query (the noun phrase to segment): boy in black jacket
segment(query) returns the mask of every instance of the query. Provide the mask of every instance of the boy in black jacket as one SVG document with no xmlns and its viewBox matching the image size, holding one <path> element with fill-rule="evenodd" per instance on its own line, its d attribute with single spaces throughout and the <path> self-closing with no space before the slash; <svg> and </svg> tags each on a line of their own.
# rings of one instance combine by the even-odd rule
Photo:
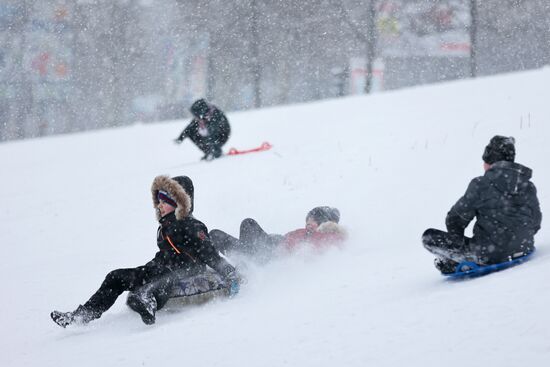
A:
<svg viewBox="0 0 550 367">
<path fill-rule="evenodd" d="M 197 147 L 205 153 L 202 160 L 210 160 L 218 158 L 222 155 L 222 147 L 228 140 L 230 133 L 230 126 L 227 118 L 222 111 L 215 106 L 210 104 L 203 99 L 199 99 L 192 104 L 190 111 L 194 117 L 190 123 L 181 133 L 175 142 L 179 144 L 188 136 Z"/>
<path fill-rule="evenodd" d="M 513 137 L 494 136 L 485 149 L 483 156 L 485 174 L 472 180 L 464 194 L 447 214 L 446 221 L 447 233 L 433 228 L 426 230 L 421 238 L 426 249 L 436 255 L 435 266 L 443 273 L 453 273 L 460 261 L 472 261 L 480 265 L 486 265 L 500 263 L 518 258 L 534 251 L 534 236 L 540 228 L 542 216 L 535 186 L 530 180 L 532 175 L 531 169 L 514 162 L 515 158 L 515 141 Z M 475 216 L 477 220 L 473 229 L 473 238 L 464 237 L 464 231 Z"/>
<path fill-rule="evenodd" d="M 189 277 L 205 272 L 208 266 L 217 272 L 226 281 L 226 287 L 234 292 L 238 291 L 239 278 L 235 268 L 222 258 L 212 245 L 205 225 L 192 216 L 194 187 L 191 180 L 185 176 L 171 178 L 167 176 L 159 176 L 154 179 L 152 187 L 153 202 L 156 208 L 160 225 L 157 231 L 157 245 L 159 249 L 154 258 L 144 265 L 135 268 L 119 269 L 109 272 L 101 286 L 84 305 L 80 305 L 74 312 L 64 312 L 54 311 L 50 314 L 54 322 L 63 327 L 75 323 L 84 324 L 99 317 L 114 304 L 119 295 L 126 291 L 137 292 L 143 287 L 175 272 L 181 277 Z M 163 307 L 170 297 L 169 289 L 162 289 L 162 292 L 156 292 L 148 299 L 149 303 L 145 304 L 140 298 L 129 297 L 128 304 L 135 311 L 139 313 L 146 324 L 155 323 L 155 312 Z"/>
</svg>

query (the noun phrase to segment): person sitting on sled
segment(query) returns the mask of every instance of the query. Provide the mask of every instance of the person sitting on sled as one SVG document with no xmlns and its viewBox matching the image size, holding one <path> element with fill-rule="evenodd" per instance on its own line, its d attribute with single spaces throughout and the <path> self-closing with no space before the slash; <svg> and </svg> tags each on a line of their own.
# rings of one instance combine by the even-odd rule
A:
<svg viewBox="0 0 550 367">
<path fill-rule="evenodd" d="M 272 234 L 267 234 L 254 219 L 249 218 L 245 219 L 241 222 L 239 240 L 220 230 L 215 229 L 210 232 L 213 244 L 218 250 L 224 254 L 232 252 L 236 252 L 249 255 L 258 255 L 262 257 L 271 256 L 279 249 L 290 252 L 294 251 L 304 245 L 309 245 L 316 249 L 322 249 L 336 245 L 341 245 L 346 238 L 346 232 L 340 224 L 339 226 L 340 214 L 338 209 L 325 206 L 322 206 L 311 209 L 306 216 L 306 223 L 305 228 L 301 228 L 290 232 L 284 235 Z"/>
<path fill-rule="evenodd" d="M 192 181 L 186 176 L 171 177 L 159 176 L 154 179 L 151 190 L 159 224 L 157 232 L 157 245 L 159 249 L 154 258 L 144 265 L 133 268 L 117 269 L 108 273 L 100 287 L 87 302 L 71 312 L 52 311 L 51 318 L 62 328 L 75 323 L 84 324 L 98 318 L 114 304 L 119 295 L 126 291 L 132 291 L 127 303 L 134 311 L 138 312 L 146 324 L 154 324 L 156 311 L 163 307 L 170 297 L 170 293 L 165 289 L 143 292 L 139 290 L 177 271 L 180 277 L 191 277 L 206 271 L 208 266 L 220 275 L 228 289 L 237 292 L 240 279 L 236 269 L 221 256 L 212 245 L 205 225 L 192 216 L 194 187 Z M 147 297 L 130 296 L 146 294 Z"/>
<path fill-rule="evenodd" d="M 186 127 L 175 141 L 178 144 L 182 143 L 185 138 L 189 137 L 194 144 L 205 154 L 201 160 L 212 160 L 222 156 L 222 146 L 228 141 L 230 133 L 230 127 L 228 119 L 222 111 L 215 106 L 210 104 L 205 99 L 199 99 L 192 104 L 190 111 L 194 117 L 187 127 Z"/>
<path fill-rule="evenodd" d="M 516 259 L 534 252 L 534 236 L 540 228 L 542 218 L 536 189 L 531 180 L 532 170 L 515 162 L 515 142 L 514 137 L 494 136 L 484 150 L 483 156 L 485 175 L 472 179 L 465 193 L 448 212 L 446 219 L 447 232 L 435 229 L 427 229 L 422 236 L 422 241 L 425 248 L 436 256 L 435 263 L 436 268 L 445 274 L 454 273 L 459 262 L 470 261 L 482 266 L 496 264 Z M 464 232 L 468 224 L 476 217 L 472 238 L 466 237 Z"/>
</svg>

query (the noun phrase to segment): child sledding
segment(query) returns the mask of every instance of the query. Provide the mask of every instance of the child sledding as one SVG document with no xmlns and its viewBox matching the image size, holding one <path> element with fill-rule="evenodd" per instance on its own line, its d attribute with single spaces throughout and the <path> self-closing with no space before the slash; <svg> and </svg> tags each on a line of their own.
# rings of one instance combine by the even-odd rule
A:
<svg viewBox="0 0 550 367">
<path fill-rule="evenodd" d="M 436 256 L 435 263 L 436 268 L 446 275 L 456 276 L 476 274 L 480 275 L 524 262 L 535 249 L 534 236 L 540 228 L 542 216 L 535 186 L 530 180 L 532 175 L 531 169 L 515 162 L 515 142 L 512 137 L 494 136 L 486 147 L 482 157 L 484 164 L 485 175 L 472 179 L 465 193 L 448 212 L 446 219 L 447 232 L 435 229 L 427 229 L 422 236 L 423 246 Z M 468 224 L 476 217 L 472 238 L 466 237 L 464 232 Z"/>
<path fill-rule="evenodd" d="M 186 176 L 171 177 L 159 176 L 154 179 L 151 190 L 159 224 L 157 232 L 157 242 L 158 250 L 153 259 L 143 265 L 133 268 L 117 269 L 108 273 L 100 287 L 86 303 L 69 312 L 52 311 L 51 317 L 55 323 L 63 327 L 73 324 L 85 324 L 99 317 L 110 308 L 124 291 L 130 291 L 127 301 L 128 306 L 140 315 L 144 323 L 149 325 L 155 323 L 157 311 L 164 307 L 168 300 L 174 297 L 190 296 L 222 290 L 225 295 L 232 296 L 238 292 L 241 278 L 237 271 L 225 258 L 221 257 L 211 243 L 206 226 L 192 216 L 194 191 L 193 182 Z"/>
</svg>

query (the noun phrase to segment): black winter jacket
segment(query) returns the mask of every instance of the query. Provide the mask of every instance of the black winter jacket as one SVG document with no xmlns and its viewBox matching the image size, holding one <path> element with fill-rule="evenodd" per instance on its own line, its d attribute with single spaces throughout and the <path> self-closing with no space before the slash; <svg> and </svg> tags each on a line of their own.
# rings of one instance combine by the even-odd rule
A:
<svg viewBox="0 0 550 367">
<path fill-rule="evenodd" d="M 161 219 L 157 234 L 157 243 L 159 250 L 156 254 L 150 265 L 166 267 L 172 271 L 179 270 L 183 270 L 189 275 L 194 275 L 205 271 L 207 265 L 224 277 L 236 269 L 219 255 L 218 251 L 213 246 L 209 237 L 207 227 L 200 221 L 190 216 L 177 220 L 174 211 Z"/>
<path fill-rule="evenodd" d="M 491 264 L 505 261 L 512 257 L 534 251 L 534 235 L 540 228 L 542 216 L 535 186 L 530 180 L 532 173 L 531 169 L 516 163 L 504 161 L 493 163 L 490 169 L 486 171 L 484 175 L 473 179 L 470 183 L 465 193 L 451 209 L 447 215 L 446 224 L 449 233 L 463 236 L 465 229 L 475 216 L 477 220 L 473 229 L 473 237 L 470 243 L 470 249 L 478 258 L 481 263 Z"/>
<path fill-rule="evenodd" d="M 208 131 L 208 136 L 211 140 L 225 142 L 228 140 L 230 133 L 230 126 L 227 118 L 224 113 L 215 106 L 211 106 L 209 111 L 203 121 Z M 197 118 L 193 118 L 187 127 L 182 132 L 179 137 L 180 140 L 187 136 L 192 137 L 196 137 L 200 136 L 199 129 L 201 121 Z"/>
</svg>

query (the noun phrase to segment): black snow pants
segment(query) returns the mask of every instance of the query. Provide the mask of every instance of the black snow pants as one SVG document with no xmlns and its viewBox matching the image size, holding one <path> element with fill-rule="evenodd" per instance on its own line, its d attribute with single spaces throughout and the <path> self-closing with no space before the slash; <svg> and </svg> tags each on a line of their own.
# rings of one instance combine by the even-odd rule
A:
<svg viewBox="0 0 550 367">
<path fill-rule="evenodd" d="M 254 219 L 248 218 L 241 221 L 239 239 L 236 238 L 220 230 L 216 229 L 209 232 L 211 240 L 215 248 L 222 253 L 232 252 L 234 251 L 249 255 L 253 255 L 261 253 L 271 253 L 284 238 L 284 236 L 275 234 L 267 234 Z"/>
<path fill-rule="evenodd" d="M 141 266 L 134 268 L 117 269 L 108 273 L 100 287 L 83 306 L 93 319 L 98 318 L 113 305 L 119 296 L 125 291 L 134 291 L 147 284 L 159 277 L 170 272 L 169 268 L 161 266 Z"/>
<path fill-rule="evenodd" d="M 228 136 L 219 134 L 220 135 L 202 136 L 198 134 L 190 134 L 189 137 L 198 148 L 206 154 L 204 155 L 210 155 L 214 158 L 219 158 L 222 154 L 222 146 L 228 141 Z"/>
<path fill-rule="evenodd" d="M 441 259 L 450 260 L 459 263 L 463 261 L 469 261 L 478 262 L 477 256 L 470 250 L 470 243 L 471 239 L 467 237 L 452 234 L 432 228 L 425 231 L 422 236 L 422 241 L 425 248 L 432 253 Z"/>
</svg>

